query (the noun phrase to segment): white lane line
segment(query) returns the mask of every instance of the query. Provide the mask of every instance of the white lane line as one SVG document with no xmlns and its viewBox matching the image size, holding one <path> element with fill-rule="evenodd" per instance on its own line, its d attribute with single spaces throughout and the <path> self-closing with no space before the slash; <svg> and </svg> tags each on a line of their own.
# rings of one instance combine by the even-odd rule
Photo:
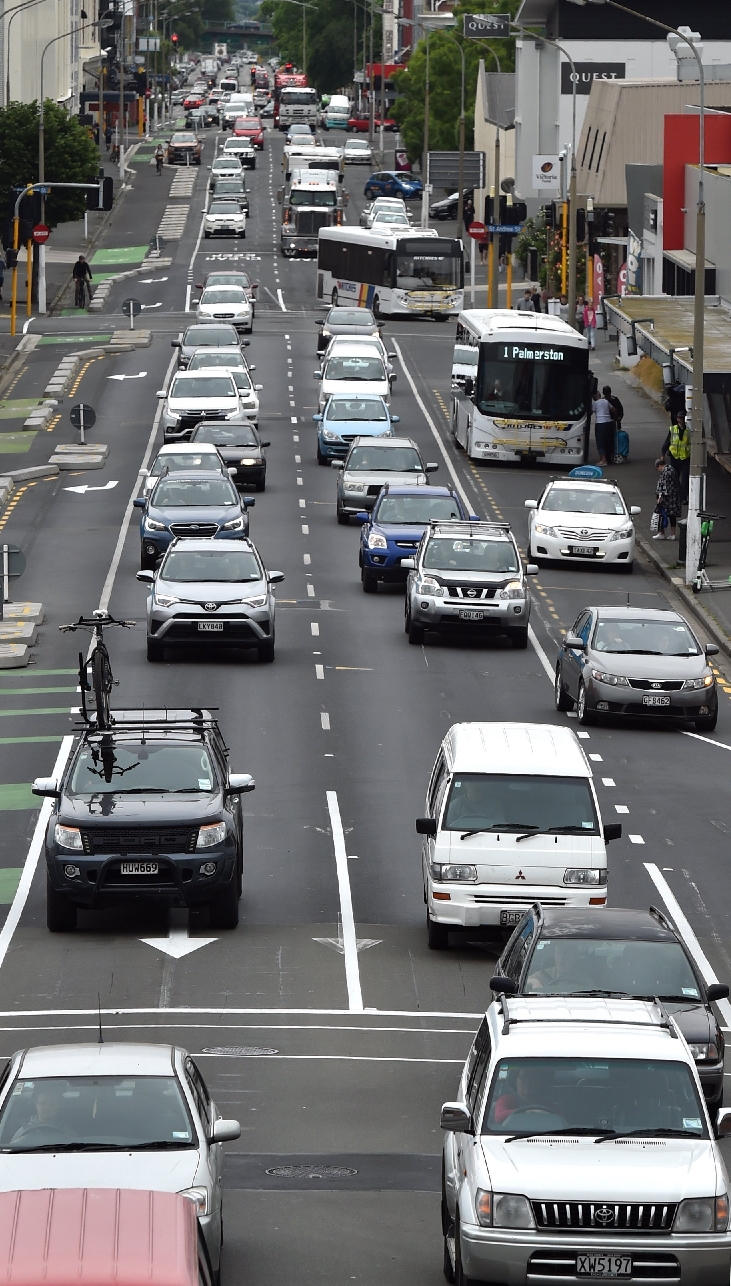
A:
<svg viewBox="0 0 731 1286">
<path fill-rule="evenodd" d="M 337 794 L 335 791 L 328 791 L 326 795 L 330 818 L 338 881 L 346 979 L 350 1012 L 364 1012 L 359 969 L 355 925 L 353 911 L 346 847 Z"/>
<path fill-rule="evenodd" d="M 315 590 L 313 584 L 307 584 L 307 596 L 315 598 Z"/>
<path fill-rule="evenodd" d="M 444 1059 L 389 1056 L 363 1056 L 320 1054 L 308 1055 L 304 1054 L 290 1055 L 278 1054 L 270 1055 L 259 1056 L 265 1061 L 362 1061 L 366 1062 L 442 1064 L 464 1066 L 464 1058 L 458 1059 Z M 243 1057 L 240 1055 L 202 1053 L 198 1052 L 196 1058 L 230 1059 Z"/>
<path fill-rule="evenodd" d="M 280 288 L 278 288 L 276 293 L 282 311 L 287 313 L 287 309 L 284 302 L 282 292 Z"/>
<path fill-rule="evenodd" d="M 455 486 L 469 514 L 474 511 L 474 502 L 470 500 L 448 453 L 437 428 L 419 392 L 409 369 L 406 364 L 398 342 L 392 338 L 393 346 L 415 399 L 430 429 Z M 537 638 L 532 626 L 528 626 L 529 639 L 551 684 L 555 682 L 555 671 Z"/>
<path fill-rule="evenodd" d="M 303 554 L 303 563 L 307 566 L 311 565 L 311 554 Z"/>
<path fill-rule="evenodd" d="M 330 718 L 328 712 L 321 712 L 321 726 L 323 730 L 330 731 Z"/>
<path fill-rule="evenodd" d="M 731 746 L 693 732 L 682 730 L 682 734 L 702 741 L 721 749 L 731 750 Z"/>
<path fill-rule="evenodd" d="M 637 834 L 629 834 L 628 837 L 631 843 L 638 845 L 644 845 L 645 843 L 644 839 L 641 835 Z"/>
<path fill-rule="evenodd" d="M 324 680 L 324 666 L 321 664 L 315 664 L 316 678 L 319 680 Z"/>
<path fill-rule="evenodd" d="M 475 1028 L 376 1026 L 372 1025 L 304 1023 L 300 1024 L 268 1023 L 187 1023 L 183 1024 L 187 1030 L 219 1031 L 228 1030 L 243 1031 L 326 1031 L 345 1032 L 415 1034 L 429 1035 L 454 1034 L 474 1035 Z M 0 1031 L 14 1032 L 21 1031 L 79 1031 L 90 1030 L 98 1033 L 98 1021 L 87 1023 L 33 1025 L 0 1027 Z M 148 1023 L 114 1023 L 104 1022 L 102 1031 L 146 1029 L 180 1029 L 181 1023 L 156 1022 Z M 356 860 L 352 854 L 348 860 Z"/>
<path fill-rule="evenodd" d="M 315 622 L 311 622 L 311 634 L 314 636 L 319 636 L 320 629 L 319 627 L 319 623 Z"/>
<path fill-rule="evenodd" d="M 188 283 L 186 290 L 186 298 L 184 310 L 186 313 L 190 311 L 190 300 L 192 289 L 192 283 Z"/>
<path fill-rule="evenodd" d="M 166 1007 L 164 1012 L 166 1018 L 176 1014 L 185 1015 L 216 1015 L 223 1019 L 234 1016 L 300 1016 L 347 1017 L 351 1011 L 339 1008 L 279 1008 L 219 1007 Z M 388 1017 L 421 1019 L 432 1018 L 455 1020 L 460 1019 L 481 1021 L 485 1012 L 383 1010 L 366 1006 L 361 1013 L 383 1018 Z M 0 1011 L 0 1019 L 74 1017 L 97 1016 L 99 1011 L 95 1008 L 22 1010 Z M 125 1007 L 101 1009 L 101 1014 L 114 1017 L 135 1016 L 147 1016 L 156 1017 L 160 1015 L 161 1010 L 157 1007 Z"/>
<path fill-rule="evenodd" d="M 302 524 L 302 534 L 306 536 L 309 535 L 309 526 L 306 524 Z"/>
<path fill-rule="evenodd" d="M 606 787 L 615 787 L 616 783 L 614 779 L 609 777 L 603 777 L 602 780 L 602 784 Z"/>
<path fill-rule="evenodd" d="M 580 739 L 584 740 L 586 739 L 590 739 L 590 735 L 588 732 L 581 730 L 583 731 L 578 731 L 576 735 Z"/>
<path fill-rule="evenodd" d="M 127 536 L 135 498 L 139 490 L 139 474 L 137 475 L 122 521 L 117 542 L 110 566 L 102 591 L 99 604 L 99 609 L 107 612 L 117 572 Z M 162 398 L 158 404 L 150 434 L 140 466 L 140 470 L 147 467 L 158 428 L 164 405 Z M 173 367 L 177 362 L 177 352 L 174 352 L 165 375 L 164 386 L 167 387 Z"/>
<path fill-rule="evenodd" d="M 27 900 L 40 856 L 43 850 L 47 825 L 53 809 L 53 800 L 44 797 L 23 868 L 22 873 L 7 918 L 0 934 L 0 968 L 3 963 Z M 73 736 L 65 736 L 62 741 L 53 769 L 53 776 L 57 781 L 62 775 L 73 746 Z"/>
<path fill-rule="evenodd" d="M 619 814 L 628 814 L 629 810 L 628 806 L 615 804 L 615 811 Z"/>
<path fill-rule="evenodd" d="M 589 753 L 588 756 L 589 759 L 594 762 L 603 762 L 603 758 L 600 754 L 596 753 Z"/>
<path fill-rule="evenodd" d="M 644 864 L 649 876 L 655 885 L 670 914 L 693 956 L 707 985 L 719 981 L 710 963 L 701 948 L 699 942 L 672 891 L 656 864 L 647 862 Z M 715 1002 L 726 1023 L 731 1026 L 731 1002 L 725 999 Z"/>
</svg>

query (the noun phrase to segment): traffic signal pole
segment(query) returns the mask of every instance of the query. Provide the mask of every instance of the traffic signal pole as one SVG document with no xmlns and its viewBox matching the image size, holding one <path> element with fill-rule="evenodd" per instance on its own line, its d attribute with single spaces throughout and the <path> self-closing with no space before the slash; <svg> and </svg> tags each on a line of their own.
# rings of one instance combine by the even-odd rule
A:
<svg viewBox="0 0 731 1286">
<path fill-rule="evenodd" d="M 13 215 L 13 254 L 11 296 L 10 329 L 11 336 L 16 335 L 17 305 L 17 256 L 19 245 L 20 204 L 24 197 L 31 196 L 38 190 L 44 198 L 48 191 L 54 188 L 96 190 L 99 194 L 99 208 L 102 208 L 102 184 L 67 183 L 61 182 L 42 183 L 28 183 L 20 192 L 15 203 Z M 45 270 L 44 245 L 39 243 L 39 274 L 41 267 Z M 45 313 L 45 277 L 44 280 L 44 311 Z M 39 313 L 40 311 L 40 281 L 39 277 Z"/>
</svg>

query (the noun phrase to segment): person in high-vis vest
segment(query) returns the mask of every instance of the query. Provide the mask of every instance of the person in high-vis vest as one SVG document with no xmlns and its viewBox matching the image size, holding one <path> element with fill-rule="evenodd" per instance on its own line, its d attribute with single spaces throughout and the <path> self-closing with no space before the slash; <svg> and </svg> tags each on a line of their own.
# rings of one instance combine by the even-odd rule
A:
<svg viewBox="0 0 731 1286">
<path fill-rule="evenodd" d="M 670 462 L 676 471 L 683 505 L 688 503 L 690 459 L 690 432 L 686 424 L 685 414 L 679 411 L 667 435 L 662 448 L 662 454 L 669 456 Z"/>
</svg>

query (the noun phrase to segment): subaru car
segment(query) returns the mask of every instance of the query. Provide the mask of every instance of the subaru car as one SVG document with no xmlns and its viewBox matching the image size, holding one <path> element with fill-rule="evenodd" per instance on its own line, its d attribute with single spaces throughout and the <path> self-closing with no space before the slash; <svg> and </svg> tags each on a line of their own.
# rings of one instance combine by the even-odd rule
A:
<svg viewBox="0 0 731 1286">
<path fill-rule="evenodd" d="M 421 180 L 410 175 L 394 171 L 380 171 L 371 175 L 366 182 L 363 193 L 368 200 L 380 196 L 402 197 L 405 201 L 421 196 L 423 185 Z"/>
<path fill-rule="evenodd" d="M 240 497 L 230 477 L 215 473 L 191 472 L 162 477 L 148 496 L 136 498 L 133 506 L 142 510 L 140 525 L 142 569 L 153 569 L 174 539 L 214 539 L 239 541 L 248 536 L 249 526 L 248 508 L 256 504 L 253 497 Z"/>
<path fill-rule="evenodd" d="M 165 399 L 161 421 L 166 442 L 188 438 L 196 424 L 205 418 L 218 419 L 240 419 L 242 415 L 242 406 L 235 381 L 230 373 L 211 370 L 197 372 L 182 371 L 174 375 L 168 390 L 158 390 L 158 398 Z"/>
<path fill-rule="evenodd" d="M 528 557 L 535 562 L 551 559 L 569 562 L 591 562 L 632 572 L 635 549 L 635 531 L 632 518 L 642 512 L 639 506 L 627 506 L 617 484 L 600 480 L 584 481 L 570 478 L 549 481 L 538 500 L 525 500 L 528 511 Z"/>
<path fill-rule="evenodd" d="M 403 560 L 414 556 L 426 528 L 432 522 L 465 521 L 474 517 L 467 513 L 457 492 L 450 487 L 424 486 L 417 488 L 388 484 L 380 491 L 372 511 L 364 511 L 357 516 L 362 518 L 359 559 L 362 588 L 365 593 L 376 593 L 379 582 L 404 584 L 409 572 L 402 566 Z"/>
<path fill-rule="evenodd" d="M 334 459 L 344 459 L 355 437 L 393 437 L 392 425 L 399 423 L 400 416 L 392 415 L 384 399 L 377 396 L 353 396 L 349 394 L 335 394 L 328 399 L 324 411 L 313 415 L 313 421 L 318 422 L 317 449 L 318 464 L 326 466 Z"/>
<path fill-rule="evenodd" d="M 150 570 L 141 570 L 136 578 L 151 585 L 147 605 L 147 660 L 163 660 L 165 646 L 196 643 L 224 647 L 255 648 L 260 661 L 273 661 L 275 648 L 275 602 L 273 586 L 285 579 L 281 571 L 267 572 L 255 547 L 249 540 L 242 540 L 233 545 L 202 539 L 175 540 L 167 552 L 157 574 Z"/>
<path fill-rule="evenodd" d="M 375 442 L 371 439 L 355 437 L 345 459 L 331 461 L 331 467 L 339 470 L 336 498 L 336 513 L 338 524 L 348 525 L 350 516 L 372 509 L 383 486 L 392 483 L 415 487 L 427 485 L 429 474 L 438 470 L 438 463 L 425 463 L 416 442 L 407 438 L 390 438 Z"/>
<path fill-rule="evenodd" d="M 526 576 L 539 570 L 529 563 L 524 572 L 516 542 L 507 524 L 477 521 L 465 524 L 432 522 L 425 531 L 415 556 L 405 560 L 404 565 L 408 570 L 405 604 L 405 628 L 410 644 L 421 644 L 427 631 L 455 637 L 472 638 L 500 634 L 507 636 L 515 648 L 527 648 L 531 599 Z"/>
<path fill-rule="evenodd" d="M 218 451 L 227 470 L 238 488 L 252 486 L 259 491 L 265 491 L 267 465 L 264 450 L 271 443 L 261 439 L 253 423 L 222 422 L 206 421 L 198 426 L 193 432 L 191 442 L 199 445 L 209 444 Z"/>
</svg>

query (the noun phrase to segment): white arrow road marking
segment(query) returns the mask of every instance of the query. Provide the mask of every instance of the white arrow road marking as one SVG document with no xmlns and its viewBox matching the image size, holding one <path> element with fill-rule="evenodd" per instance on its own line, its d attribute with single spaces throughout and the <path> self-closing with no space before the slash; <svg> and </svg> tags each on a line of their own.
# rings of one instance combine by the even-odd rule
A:
<svg viewBox="0 0 731 1286">
<path fill-rule="evenodd" d="M 118 481 L 111 481 L 102 486 L 92 486 L 88 484 L 84 484 L 77 486 L 73 486 L 65 488 L 66 491 L 74 492 L 80 494 L 84 494 L 89 491 L 104 491 L 112 489 L 118 485 Z"/>
<path fill-rule="evenodd" d="M 147 377 L 147 372 L 144 371 L 134 375 L 130 374 L 115 374 L 107 376 L 108 379 L 120 381 L 127 379 L 135 379 Z"/>
<path fill-rule="evenodd" d="M 141 307 L 142 310 L 149 309 L 154 309 L 162 306 L 162 301 L 158 301 L 157 303 L 151 304 L 142 304 Z"/>
<path fill-rule="evenodd" d="M 164 276 L 160 278 L 141 279 L 138 284 L 155 284 L 165 282 L 168 280 L 168 276 Z"/>
<path fill-rule="evenodd" d="M 322 937 L 316 937 L 312 940 L 320 944 L 331 947 L 343 955 L 345 954 L 345 946 L 342 938 Z M 359 952 L 380 944 L 383 940 L 371 939 L 356 939 L 356 949 Z"/>
<path fill-rule="evenodd" d="M 189 938 L 187 928 L 171 927 L 168 936 L 163 938 L 140 939 L 144 943 L 176 959 L 180 959 L 205 946 L 217 942 L 216 938 Z"/>
</svg>

